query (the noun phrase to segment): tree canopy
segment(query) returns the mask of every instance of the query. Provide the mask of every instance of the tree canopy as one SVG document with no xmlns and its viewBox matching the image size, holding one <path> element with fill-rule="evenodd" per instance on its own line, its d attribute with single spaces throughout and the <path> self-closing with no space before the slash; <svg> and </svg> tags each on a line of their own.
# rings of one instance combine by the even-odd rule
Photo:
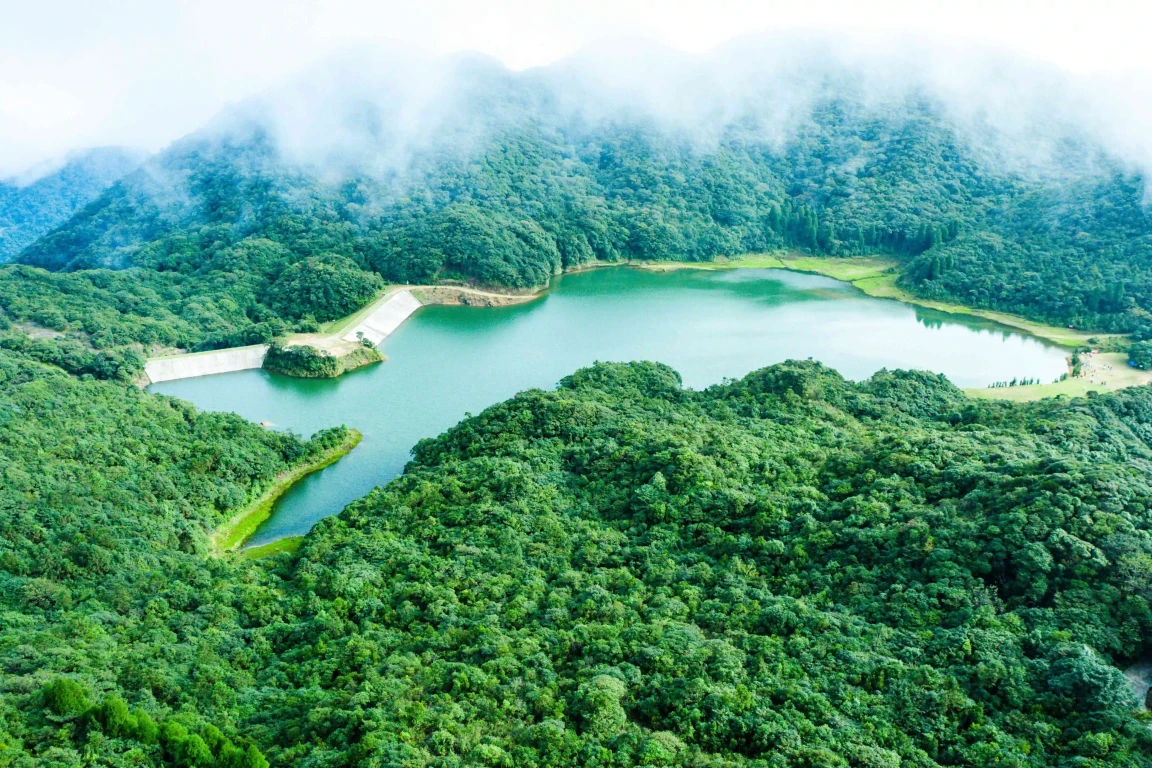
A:
<svg viewBox="0 0 1152 768">
<path fill-rule="evenodd" d="M 351 314 L 369 302 L 383 286 L 382 281 L 371 273 L 358 269 L 350 259 L 336 255 L 311 257 L 290 266 L 283 271 L 269 289 L 269 303 L 284 317 L 295 319 L 310 317 L 321 322 L 337 319 Z"/>
<path fill-rule="evenodd" d="M 1018 168 L 960 127 L 945 102 L 917 89 L 883 101 L 848 73 L 829 75 L 812 92 L 801 118 L 779 127 L 772 90 L 733 104 L 704 140 L 697 133 L 624 109 L 594 117 L 557 107 L 572 95 L 535 77 L 464 65 L 468 84 L 452 108 L 394 163 L 395 136 L 366 129 L 354 139 L 367 160 L 345 164 L 302 160 L 282 141 L 274 119 L 258 114 L 181 139 L 19 255 L 19 262 L 74 276 L 55 281 L 17 267 L 0 270 L 0 307 L 20 321 L 77 307 L 65 320 L 75 327 L 115 306 L 117 327 L 104 333 L 148 344 L 159 334 L 198 349 L 264 333 L 263 324 L 335 316 L 355 305 L 379 276 L 391 282 L 467 281 L 487 286 L 523 289 L 542 286 L 555 272 L 594 261 L 701 260 L 785 249 L 835 256 L 883 254 L 898 260 L 901 286 L 917 295 L 1021 314 L 1044 322 L 1128 333 L 1152 323 L 1152 222 L 1146 207 L 1147 180 L 1082 134 L 1062 134 L 1049 167 Z M 354 126 L 390 120 L 386 109 L 356 102 Z M 106 295 L 111 282 L 129 295 Z M 108 275 L 123 268 L 131 278 Z"/>
<path fill-rule="evenodd" d="M 1152 326 L 1152 237 L 1144 179 L 1082 137 L 1064 136 L 1059 173 L 1003 165 L 966 140 L 942 103 L 916 91 L 878 102 L 853 77 L 825 78 L 784 134 L 765 131 L 776 105 L 768 90 L 701 136 L 622 110 L 599 116 L 570 112 L 539 73 L 513 74 L 470 64 L 460 101 L 395 163 L 314 163 L 294 155 L 257 116 L 182 139 L 0 268 L 0 766 L 138 765 L 177 768 L 398 766 L 1035 767 L 1150 766 L 1152 731 L 1120 669 L 1152 652 L 1152 388 L 1024 404 L 969 399 L 939 375 L 887 370 L 856 384 L 815 363 L 790 361 L 702 391 L 685 390 L 676 372 L 656 363 L 598 364 L 567 376 L 554 391 L 529 390 L 417 445 L 404 475 L 318 524 L 297 549 L 257 561 L 213 551 L 212 534 L 284 475 L 347 438 L 336 425 L 306 440 L 136 389 L 143 356 L 157 349 L 205 349 L 266 342 L 363 307 L 387 280 L 534 288 L 562 269 L 630 259 L 702 261 L 754 251 L 799 250 L 818 255 L 888 254 L 899 262 L 900 284 L 914 293 L 1071 325 L 1133 333 L 1132 363 L 1147 364 Z M 394 157 L 397 138 L 369 103 L 348 124 L 369 157 Z M 317 351 L 276 346 L 271 361 L 313 375 L 334 364 Z"/>
<path fill-rule="evenodd" d="M 210 556 L 205 533 L 283 466 L 339 435 L 319 436 L 310 444 L 111 383 L 84 382 L 1 351 L 0 419 L 15 406 L 27 415 L 2 421 L 5 525 L 0 554 L 5 634 L 0 728 L 5 759 L 55 764 L 236 765 L 565 765 L 960 766 L 1148 765 L 1152 737 L 1118 666 L 1145 655 L 1152 639 L 1152 391 L 1142 388 L 1079 400 L 1015 404 L 971 400 L 934 374 L 885 371 L 857 385 L 814 363 L 790 361 L 699 393 L 683 389 L 675 372 L 655 363 L 601 364 L 568 376 L 556 391 L 528 391 L 418 445 L 403 476 L 317 525 L 297 552 L 259 561 Z"/>
</svg>

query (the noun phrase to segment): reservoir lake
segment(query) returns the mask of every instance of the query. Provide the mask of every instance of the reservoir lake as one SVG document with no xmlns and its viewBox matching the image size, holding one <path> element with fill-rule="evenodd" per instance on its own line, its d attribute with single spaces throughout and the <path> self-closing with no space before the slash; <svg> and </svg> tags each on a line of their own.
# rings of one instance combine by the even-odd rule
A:
<svg viewBox="0 0 1152 768">
<path fill-rule="evenodd" d="M 465 417 L 529 388 L 553 388 L 561 377 L 596 361 L 656 360 L 677 369 L 687 387 L 700 389 L 786 359 L 815 359 L 857 381 L 883 368 L 921 369 L 944 374 L 959 387 L 978 387 L 1015 378 L 1034 378 L 1049 384 L 1066 371 L 1065 349 L 991 322 L 868 297 L 850 284 L 819 276 L 774 269 L 686 270 L 662 272 L 610 267 L 556 278 L 547 294 L 529 303 L 505 307 L 428 306 L 420 309 L 379 346 L 388 360 L 333 379 L 300 379 L 253 370 L 153 384 L 148 390 L 189 400 L 202 410 L 232 411 L 247 419 L 308 436 L 322 428 L 344 424 L 364 433 L 360 445 L 336 463 L 299 481 L 277 501 L 271 517 L 247 543 L 252 546 L 307 532 L 316 522 L 400 474 L 416 441 L 439 434 Z"/>
</svg>

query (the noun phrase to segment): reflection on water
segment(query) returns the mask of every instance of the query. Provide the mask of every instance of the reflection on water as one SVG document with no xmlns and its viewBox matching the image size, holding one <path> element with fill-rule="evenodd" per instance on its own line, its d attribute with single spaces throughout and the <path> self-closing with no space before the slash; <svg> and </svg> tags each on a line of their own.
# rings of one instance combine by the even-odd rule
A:
<svg viewBox="0 0 1152 768">
<path fill-rule="evenodd" d="M 782 360 L 815 358 L 851 379 L 864 379 L 880 368 L 917 368 L 945 374 L 959 386 L 984 386 L 995 381 L 1030 378 L 1053 382 L 1066 369 L 1062 349 L 979 318 L 957 316 L 865 296 L 848 284 L 818 276 L 774 270 L 745 269 L 720 272 L 681 271 L 661 274 L 632 269 L 606 269 L 559 277 L 548 296 L 525 305 L 491 308 L 440 306 L 422 308 L 382 344 L 388 361 L 330 380 L 298 379 L 252 371 L 157 384 L 150 390 L 185 398 L 203 409 L 232 410 L 253 421 L 265 421 L 304 435 L 332 425 L 356 426 L 365 437 L 349 456 L 298 483 L 278 502 L 271 519 L 252 539 L 253 545 L 305 532 L 316 522 L 400 473 L 418 439 L 438 434 L 464 417 L 529 387 L 551 388 L 563 376 L 594 361 L 659 360 L 680 371 L 686 386 L 700 388 Z"/>
</svg>

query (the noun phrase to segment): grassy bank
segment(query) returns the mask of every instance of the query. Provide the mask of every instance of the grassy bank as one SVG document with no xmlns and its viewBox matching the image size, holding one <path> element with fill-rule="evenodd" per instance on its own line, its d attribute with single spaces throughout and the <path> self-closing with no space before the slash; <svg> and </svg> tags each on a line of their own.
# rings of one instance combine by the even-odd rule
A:
<svg viewBox="0 0 1152 768">
<path fill-rule="evenodd" d="M 788 268 L 785 264 L 780 255 L 764 254 L 750 254 L 729 259 L 722 256 L 713 261 L 706 262 L 684 261 L 634 261 L 616 265 L 617 266 L 625 265 L 661 272 L 688 269 L 710 271 L 739 268 Z"/>
<path fill-rule="evenodd" d="M 247 560 L 254 560 L 272 556 L 283 553 L 291 553 L 297 551 L 303 543 L 304 536 L 292 536 L 276 540 L 262 545 L 245 548 L 240 551 L 241 557 Z"/>
<path fill-rule="evenodd" d="M 867 295 L 877 298 L 885 298 L 953 314 L 978 317 L 1017 329 L 1060 345 L 1072 348 L 1090 345 L 1089 338 L 1101 341 L 1116 337 L 1103 334 L 1095 334 L 1044 324 L 1011 314 L 973 308 L 958 304 L 922 299 L 896 286 L 898 262 L 883 256 L 839 258 L 806 256 L 783 253 L 779 254 L 755 254 L 711 262 L 673 262 L 638 264 L 644 268 L 660 271 L 685 268 L 711 270 L 742 268 L 774 268 L 818 274 L 851 283 Z"/>
<path fill-rule="evenodd" d="M 971 398 L 1005 400 L 1015 402 L 1023 402 L 1053 397 L 1081 397 L 1090 392 L 1113 391 L 1121 387 L 1105 387 L 1098 384 L 1093 384 L 1081 378 L 1069 378 L 1056 383 L 1009 387 L 985 388 L 969 388 L 962 390 Z"/>
<path fill-rule="evenodd" d="M 971 397 L 1006 400 L 1020 402 L 1060 396 L 1077 397 L 1093 392 L 1103 393 L 1112 392 L 1129 387 L 1152 384 L 1152 372 L 1134 368 L 1128 365 L 1126 353 L 1101 353 L 1085 357 L 1083 376 L 1066 379 L 1056 383 L 1009 387 L 964 389 L 965 393 Z"/>
<path fill-rule="evenodd" d="M 372 313 L 395 294 L 407 289 L 407 286 L 389 285 L 372 300 L 359 310 L 347 316 L 321 324 L 319 332 L 326 335 L 339 337 L 358 324 Z"/>
<path fill-rule="evenodd" d="M 340 445 L 325 452 L 311 461 L 300 465 L 279 475 L 268 489 L 260 496 L 248 504 L 231 519 L 215 531 L 212 537 L 213 549 L 217 554 L 232 550 L 243 544 L 270 516 L 274 502 L 296 482 L 307 475 L 327 467 L 352 450 L 362 439 L 361 432 L 350 428 L 348 439 Z"/>
<path fill-rule="evenodd" d="M 1029 334 L 1069 348 L 1093 345 L 1118 335 L 1091 333 L 1048 325 L 1010 314 L 968 307 L 961 305 L 919 298 L 899 288 L 895 283 L 897 276 L 893 274 L 883 274 L 850 281 L 867 294 L 879 298 L 889 298 L 948 313 L 978 317 L 1021 330 Z M 1098 341 L 1089 342 L 1090 338 Z"/>
<path fill-rule="evenodd" d="M 1115 334 L 1096 334 L 1043 324 L 1015 315 L 919 298 L 897 287 L 897 262 L 884 257 L 824 258 L 783 254 L 755 254 L 712 262 L 670 262 L 632 263 L 639 267 L 655 271 L 668 271 L 680 269 L 717 270 L 744 268 L 774 268 L 818 274 L 850 283 L 871 297 L 891 299 L 952 314 L 982 318 L 1071 349 L 1086 347 L 1123 348 L 1123 337 Z M 1109 352 L 1093 356 L 1097 370 L 1056 383 L 1011 387 L 964 389 L 970 397 L 1007 400 L 1020 402 L 1060 396 L 1071 397 L 1083 396 L 1090 392 L 1110 392 L 1132 386 L 1152 384 L 1152 372 L 1138 370 L 1127 365 L 1127 357 L 1125 353 Z"/>
<path fill-rule="evenodd" d="M 148 358 L 149 362 L 153 361 L 166 360 L 178 358 L 187 358 L 208 356 L 225 352 L 230 352 L 239 350 L 256 349 L 266 345 L 261 344 L 256 344 L 245 346 L 206 350 L 195 352 L 182 352 L 157 356 Z"/>
</svg>

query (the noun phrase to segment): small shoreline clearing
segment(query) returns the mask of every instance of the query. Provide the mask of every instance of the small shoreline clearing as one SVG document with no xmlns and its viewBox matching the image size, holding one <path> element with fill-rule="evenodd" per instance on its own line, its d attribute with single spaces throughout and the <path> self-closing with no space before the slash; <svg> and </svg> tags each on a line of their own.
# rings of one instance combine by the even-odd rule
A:
<svg viewBox="0 0 1152 768">
<path fill-rule="evenodd" d="M 969 397 L 1023 402 L 1052 397 L 1083 397 L 1090 393 L 1108 393 L 1131 387 L 1152 384 L 1152 371 L 1141 370 L 1128 365 L 1126 353 L 1097 353 L 1081 353 L 1081 376 L 1072 376 L 1055 383 L 982 388 L 971 388 L 963 390 Z"/>
<path fill-rule="evenodd" d="M 244 506 L 236 515 L 216 529 L 210 537 L 213 551 L 218 556 L 242 546 L 271 515 L 272 508 L 277 500 L 299 480 L 332 464 L 350 452 L 362 439 L 361 432 L 350 428 L 348 438 L 342 443 L 318 456 L 311 461 L 299 465 L 278 475 L 268 489 L 258 497 Z"/>
<path fill-rule="evenodd" d="M 298 536 L 288 536 L 261 545 L 244 548 L 239 551 L 240 556 L 246 560 L 256 560 L 284 553 L 295 553 L 302 545 L 305 538 L 302 534 Z"/>
</svg>

